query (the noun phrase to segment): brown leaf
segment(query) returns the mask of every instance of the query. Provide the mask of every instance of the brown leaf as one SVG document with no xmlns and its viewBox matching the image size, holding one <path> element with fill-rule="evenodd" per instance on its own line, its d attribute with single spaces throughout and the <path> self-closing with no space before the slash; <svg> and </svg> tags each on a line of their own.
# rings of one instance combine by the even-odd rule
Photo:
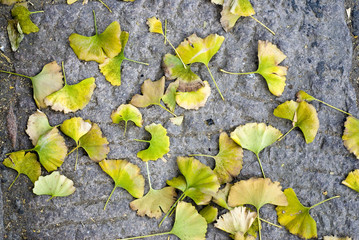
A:
<svg viewBox="0 0 359 240">
<path fill-rule="evenodd" d="M 16 147 L 17 139 L 17 119 L 14 113 L 14 111 L 12 105 L 10 105 L 7 116 L 7 128 L 8 132 L 12 145 L 13 149 L 14 148 Z"/>
</svg>

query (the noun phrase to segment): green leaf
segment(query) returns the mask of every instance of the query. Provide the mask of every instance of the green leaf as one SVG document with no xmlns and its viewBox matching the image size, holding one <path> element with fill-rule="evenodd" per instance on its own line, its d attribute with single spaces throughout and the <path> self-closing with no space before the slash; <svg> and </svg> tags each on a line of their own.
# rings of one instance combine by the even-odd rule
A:
<svg viewBox="0 0 359 240">
<path fill-rule="evenodd" d="M 161 21 L 157 18 L 155 17 L 151 17 L 153 18 L 149 18 L 148 17 L 147 22 L 146 22 L 149 27 L 149 31 L 153 33 L 158 33 L 164 35 Z"/>
<path fill-rule="evenodd" d="M 98 125 L 96 123 L 92 123 L 92 127 L 91 127 L 90 131 L 89 131 L 79 139 L 79 144 L 78 146 L 83 148 L 87 153 L 90 159 L 96 162 L 98 162 L 106 158 L 110 150 L 108 146 L 109 143 L 106 138 L 102 136 L 102 132 Z"/>
<path fill-rule="evenodd" d="M 124 134 L 125 136 L 128 121 L 132 121 L 135 125 L 141 128 L 143 122 L 141 113 L 137 108 L 130 104 L 121 104 L 117 109 L 117 110 L 112 112 L 111 117 L 113 123 L 119 124 L 121 120 L 122 121 L 125 121 L 125 129 Z"/>
<path fill-rule="evenodd" d="M 95 82 L 95 78 L 91 77 L 83 80 L 77 84 L 71 85 L 67 85 L 66 82 L 64 87 L 58 91 L 51 94 L 45 98 L 45 102 L 47 106 L 51 106 L 52 109 L 56 111 L 63 111 L 64 113 L 75 112 L 84 108 L 88 104 L 91 99 L 94 90 L 96 86 Z"/>
<path fill-rule="evenodd" d="M 75 118 L 68 119 L 66 120 L 62 123 L 60 128 L 63 133 L 71 138 L 78 144 L 80 138 L 90 131 L 91 127 L 92 127 L 91 123 L 85 121 L 80 117 L 73 117 Z"/>
<path fill-rule="evenodd" d="M 146 162 L 150 160 L 156 161 L 157 159 L 162 158 L 164 154 L 168 153 L 170 149 L 170 141 L 168 136 L 167 135 L 167 130 L 160 124 L 156 124 L 152 123 L 152 124 L 146 126 L 145 129 L 147 131 L 151 134 L 151 140 L 147 141 L 146 140 L 143 142 L 147 142 L 151 145 L 148 148 L 137 153 L 137 157 Z"/>
<path fill-rule="evenodd" d="M 342 184 L 343 184 L 348 187 L 358 192 L 359 192 L 359 169 L 356 169 L 348 174 L 347 178 L 343 181 L 342 180 Z"/>
<path fill-rule="evenodd" d="M 236 14 L 236 15 L 245 17 L 250 16 L 255 14 L 255 12 L 249 0 L 235 0 L 233 1 L 232 2 L 230 11 L 232 14 Z"/>
<path fill-rule="evenodd" d="M 348 149 L 348 151 L 352 153 L 359 159 L 359 121 L 358 119 L 351 116 L 348 116 L 348 117 L 344 125 L 345 127 L 344 132 L 342 138 L 344 142 L 344 146 Z"/>
<path fill-rule="evenodd" d="M 287 57 L 284 53 L 279 50 L 277 46 L 267 41 L 263 41 L 259 40 L 258 43 L 258 50 L 259 66 L 256 72 L 262 75 L 265 79 L 267 83 L 269 90 L 273 95 L 277 96 L 281 96 L 284 90 L 286 84 L 285 81 L 286 81 L 287 67 L 277 66 Z"/>
<path fill-rule="evenodd" d="M 149 192 L 144 196 L 131 202 L 130 205 L 131 209 L 137 211 L 137 215 L 142 216 L 146 215 L 151 218 L 159 219 L 162 215 L 162 211 L 164 212 L 168 212 L 175 200 L 176 193 L 174 188 L 170 187 L 166 187 L 159 190 L 157 190 L 150 188 Z"/>
<path fill-rule="evenodd" d="M 8 20 L 8 24 L 7 29 L 9 39 L 11 46 L 11 48 L 13 52 L 17 51 L 19 47 L 22 40 L 23 40 L 24 36 L 23 32 L 19 23 L 17 20 Z"/>
<path fill-rule="evenodd" d="M 231 234 L 232 238 L 236 239 L 249 240 L 251 236 L 246 238 L 244 237 L 245 235 L 251 227 L 253 223 L 257 217 L 257 213 L 251 211 L 245 207 L 236 207 L 220 217 L 215 225 L 215 227 L 221 229 L 221 230 Z M 239 238 L 240 235 L 243 238 Z"/>
<path fill-rule="evenodd" d="M 310 143 L 314 141 L 316 135 L 319 128 L 319 121 L 316 110 L 313 106 L 305 101 L 299 103 L 291 100 L 292 101 L 287 101 L 280 105 L 274 110 L 273 114 L 278 117 L 288 119 L 293 122 L 293 127 L 299 127 L 303 133 L 306 141 L 306 143 Z"/>
<path fill-rule="evenodd" d="M 162 77 L 160 80 L 152 82 L 150 79 L 145 80 L 142 86 L 141 87 L 141 91 L 143 95 L 136 94 L 131 100 L 131 104 L 137 107 L 143 108 L 152 105 L 160 105 L 161 99 L 164 94 L 165 78 L 166 77 Z"/>
<path fill-rule="evenodd" d="M 204 217 L 207 223 L 209 224 L 215 221 L 217 217 L 218 213 L 218 209 L 215 207 L 209 205 L 205 207 L 198 213 L 203 217 Z"/>
<path fill-rule="evenodd" d="M 236 183 L 232 186 L 229 194 L 228 201 L 229 206 L 234 207 L 240 206 L 245 204 L 249 204 L 255 206 L 258 211 L 263 206 L 266 204 L 270 204 L 280 206 L 287 206 L 288 202 L 282 190 L 279 182 L 273 182 L 268 178 L 252 178 L 248 180 L 242 180 Z"/>
<path fill-rule="evenodd" d="M 317 228 L 315 220 L 310 216 L 309 212 L 310 208 L 308 207 L 304 207 L 299 201 L 295 193 L 292 188 L 284 189 L 284 193 L 287 198 L 289 205 L 284 207 L 280 206 L 279 205 L 276 209 L 278 217 L 278 222 L 289 230 L 290 233 L 294 234 L 306 239 L 315 238 L 317 237 Z"/>
<path fill-rule="evenodd" d="M 179 82 L 177 81 L 170 83 L 166 90 L 165 94 L 162 97 L 162 101 L 166 104 L 170 111 L 174 112 L 176 105 L 176 97 L 177 91 L 179 84 Z"/>
<path fill-rule="evenodd" d="M 196 74 L 192 72 L 190 65 L 187 65 L 185 69 L 180 59 L 176 56 L 170 54 L 166 54 L 164 57 L 163 62 L 163 68 L 165 72 L 165 75 L 168 80 L 173 80 L 177 79 L 178 83 L 178 88 L 177 90 L 181 92 L 189 92 L 196 91 L 202 87 L 204 86 L 204 85 L 201 79 Z"/>
<path fill-rule="evenodd" d="M 108 26 L 103 33 L 99 34 L 97 32 L 96 22 L 95 21 L 96 35 L 89 37 L 84 36 L 74 33 L 69 36 L 70 45 L 77 56 L 80 60 L 89 61 L 95 61 L 99 63 L 103 63 L 106 58 L 113 58 L 119 54 L 122 49 L 120 36 L 121 32 L 120 24 L 116 20 Z"/>
<path fill-rule="evenodd" d="M 39 30 L 39 28 L 31 21 L 30 16 L 32 13 L 25 7 L 21 5 L 16 5 L 12 8 L 11 13 L 15 20 L 17 20 L 20 25 L 23 32 L 23 33 L 28 34 L 36 32 L 40 31 Z"/>
<path fill-rule="evenodd" d="M 183 189 L 183 178 L 177 178 L 167 181 L 167 184 L 174 187 L 179 189 L 184 192 L 184 195 L 189 197 L 194 200 L 197 205 L 204 205 L 208 204 L 212 197 L 218 190 L 220 186 L 219 182 L 217 177 L 211 169 L 196 159 L 192 157 L 177 157 L 177 163 L 180 171 L 185 179 L 186 187 L 187 188 Z"/>
<path fill-rule="evenodd" d="M 41 167 L 38 161 L 37 162 L 37 158 L 36 154 L 32 153 L 26 153 L 25 155 L 25 151 L 17 151 L 19 152 L 14 152 L 10 154 L 8 158 L 4 159 L 3 164 L 7 167 L 15 170 L 19 173 L 9 188 L 10 189 L 13 184 L 16 180 L 20 174 L 24 174 L 29 177 L 29 178 L 33 183 L 38 179 L 41 174 Z"/>
<path fill-rule="evenodd" d="M 73 181 L 62 175 L 57 171 L 56 171 L 44 177 L 40 175 L 39 179 L 35 182 L 35 185 L 33 189 L 33 193 L 37 195 L 50 195 L 51 197 L 49 200 L 53 198 L 54 197 L 64 197 L 70 195 L 74 193 L 76 189 L 73 185 Z"/>
<path fill-rule="evenodd" d="M 26 132 L 30 138 L 34 146 L 36 145 L 40 136 L 43 135 L 54 128 L 51 126 L 50 125 L 47 117 L 44 113 L 39 110 L 37 110 L 37 112 L 31 115 L 28 120 Z"/>
<path fill-rule="evenodd" d="M 104 210 L 107 204 L 116 188 L 119 187 L 123 188 L 129 192 L 133 197 L 137 198 L 141 198 L 144 193 L 144 179 L 140 172 L 140 168 L 136 165 L 132 164 L 125 160 L 102 160 L 99 164 L 103 171 L 107 173 L 115 182 L 115 186 L 108 199 L 105 205 Z"/>
<path fill-rule="evenodd" d="M 232 208 L 233 207 L 229 207 L 227 201 L 228 203 L 228 197 L 230 189 L 232 186 L 232 184 L 228 183 L 227 183 L 224 188 L 220 189 L 219 189 L 217 193 L 213 195 L 213 197 L 212 201 L 218 205 L 228 210 L 231 210 Z"/>
<path fill-rule="evenodd" d="M 186 191 L 187 185 L 186 180 L 184 176 L 180 175 L 180 176 L 172 178 L 173 179 L 169 180 L 166 181 L 168 185 L 169 185 L 184 192 Z"/>
<path fill-rule="evenodd" d="M 99 65 L 99 68 L 101 72 L 105 77 L 107 81 L 108 81 L 114 86 L 120 86 L 121 84 L 121 66 L 123 61 L 125 60 L 124 51 L 126 45 L 129 37 L 129 33 L 125 31 L 122 31 L 120 37 L 121 44 L 122 48 L 120 53 L 116 56 L 112 58 L 107 58 L 104 62 Z"/>
<path fill-rule="evenodd" d="M 201 88 L 196 91 L 190 92 L 177 92 L 176 97 L 176 101 L 179 106 L 186 109 L 193 109 L 197 110 L 201 107 L 202 107 L 206 104 L 207 100 L 211 93 L 211 90 L 209 85 L 207 81 L 204 81 L 204 87 Z"/>
<path fill-rule="evenodd" d="M 36 145 L 33 150 L 37 152 L 39 156 L 39 160 L 40 162 L 48 172 L 54 171 L 55 170 L 62 165 L 67 153 L 67 149 L 64 138 L 60 135 L 58 130 L 55 126 L 55 128 L 40 136 L 38 140 Z"/>
<path fill-rule="evenodd" d="M 176 212 L 175 221 L 174 225 L 170 233 L 175 235 L 182 240 L 204 240 L 207 229 L 207 223 L 205 219 L 198 213 L 194 206 L 189 203 L 183 202 L 179 202 L 176 208 Z"/>
<path fill-rule="evenodd" d="M 299 102 L 304 100 L 308 102 L 310 102 L 315 100 L 317 99 L 312 96 L 301 90 L 296 94 L 297 98 L 298 103 Z"/>
<path fill-rule="evenodd" d="M 200 38 L 195 34 L 190 36 L 177 47 L 177 51 L 181 57 L 185 64 L 189 64 L 197 62 L 204 63 L 207 67 L 212 57 L 217 53 L 221 46 L 225 38 L 216 34 L 212 34 L 208 36 L 204 39 Z"/>
</svg>

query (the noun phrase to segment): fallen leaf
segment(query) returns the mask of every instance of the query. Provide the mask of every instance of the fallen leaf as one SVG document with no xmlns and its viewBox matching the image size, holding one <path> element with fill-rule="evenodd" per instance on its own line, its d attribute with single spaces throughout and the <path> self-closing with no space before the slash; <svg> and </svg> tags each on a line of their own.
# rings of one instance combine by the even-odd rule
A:
<svg viewBox="0 0 359 240">
<path fill-rule="evenodd" d="M 344 145 L 348 150 L 348 151 L 352 153 L 359 159 L 359 120 L 356 118 L 352 116 L 348 116 L 346 121 L 344 124 L 345 129 L 342 138 Z"/>
<path fill-rule="evenodd" d="M 22 29 L 23 33 L 28 34 L 32 33 L 40 31 L 39 30 L 39 28 L 31 21 L 30 16 L 32 14 L 38 12 L 31 12 L 25 7 L 21 5 L 16 5 L 12 8 L 11 13 L 15 20 L 17 20 L 20 25 L 21 29 Z"/>
<path fill-rule="evenodd" d="M 27 123 L 27 127 L 26 132 L 30 138 L 31 141 L 34 146 L 37 144 L 39 137 L 43 135 L 54 128 L 51 126 L 50 125 L 47 117 L 44 113 L 39 110 L 36 111 L 38 112 L 36 112 L 30 116 Z"/>
<path fill-rule="evenodd" d="M 212 206 L 209 205 L 205 207 L 198 213 L 203 217 L 204 217 L 207 223 L 209 224 L 215 221 L 217 217 L 218 213 L 218 209 Z"/>
<path fill-rule="evenodd" d="M 22 40 L 23 40 L 24 36 L 23 32 L 19 23 L 17 20 L 8 20 L 7 32 L 8 32 L 9 41 L 11 45 L 11 48 L 13 52 L 17 51 L 19 47 Z"/>
<path fill-rule="evenodd" d="M 359 192 L 359 169 L 356 169 L 348 174 L 347 178 L 343 181 L 342 180 L 342 184 L 343 184 L 348 187 L 358 192 Z"/>
<path fill-rule="evenodd" d="M 117 109 L 117 110 L 112 112 L 111 117 L 113 123 L 119 124 L 121 120 L 122 121 L 125 121 L 125 126 L 124 135 L 126 134 L 127 126 L 128 121 L 132 121 L 135 125 L 141 128 L 143 123 L 142 116 L 141 112 L 134 106 L 130 104 L 121 104 Z"/>
<path fill-rule="evenodd" d="M 199 90 L 191 92 L 177 92 L 176 95 L 176 101 L 179 106 L 186 109 L 193 109 L 197 110 L 201 107 L 202 107 L 206 104 L 207 100 L 211 93 L 211 90 L 209 85 L 207 81 L 204 81 L 204 87 L 201 87 Z"/>
</svg>

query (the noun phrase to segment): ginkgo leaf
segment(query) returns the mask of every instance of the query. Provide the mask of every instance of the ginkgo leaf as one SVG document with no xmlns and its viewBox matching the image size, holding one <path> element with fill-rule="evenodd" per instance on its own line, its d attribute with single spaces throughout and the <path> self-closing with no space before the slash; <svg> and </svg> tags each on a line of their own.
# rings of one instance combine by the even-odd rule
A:
<svg viewBox="0 0 359 240">
<path fill-rule="evenodd" d="M 238 144 L 243 148 L 251 151 L 256 154 L 259 163 L 262 171 L 263 177 L 265 177 L 261 162 L 259 158 L 259 153 L 265 148 L 277 141 L 278 138 L 282 135 L 279 130 L 269 125 L 268 126 L 264 123 L 247 123 L 247 124 L 239 126 L 231 133 L 231 138 Z"/>
<path fill-rule="evenodd" d="M 317 99 L 307 93 L 301 90 L 296 94 L 297 98 L 297 99 L 299 102 L 304 100 L 310 102 L 315 100 Z"/>
<path fill-rule="evenodd" d="M 192 156 L 201 156 L 210 157 L 215 159 L 216 165 L 214 169 L 214 172 L 217 176 L 220 183 L 221 184 L 227 183 L 232 181 L 234 176 L 235 178 L 240 172 L 242 168 L 243 159 L 243 153 L 242 148 L 235 143 L 225 132 L 221 132 L 219 139 L 219 151 L 216 156 L 196 154 Z"/>
<path fill-rule="evenodd" d="M 68 85 L 65 80 L 65 86 L 61 89 L 53 93 L 46 97 L 44 101 L 47 106 L 51 106 L 52 109 L 56 111 L 63 111 L 64 113 L 75 112 L 84 108 L 88 104 L 91 99 L 94 90 L 96 86 L 95 82 L 95 78 L 91 77 L 83 80 L 79 83 L 72 85 Z"/>
<path fill-rule="evenodd" d="M 257 213 L 251 211 L 244 207 L 236 207 L 230 211 L 220 217 L 215 225 L 215 227 L 220 229 L 225 232 L 230 233 L 233 238 L 237 240 L 238 239 L 248 240 L 249 239 L 244 237 L 250 228 L 257 217 Z M 239 236 L 243 236 L 240 239 Z"/>
<path fill-rule="evenodd" d="M 42 135 L 54 128 L 50 125 L 47 117 L 44 113 L 39 110 L 37 110 L 37 112 L 31 115 L 28 120 L 26 132 L 30 138 L 34 146 L 36 145 L 39 138 Z"/>
<path fill-rule="evenodd" d="M 292 101 L 287 101 L 280 105 L 274 110 L 273 114 L 277 117 L 283 118 L 291 120 L 293 124 L 293 128 L 289 132 L 295 128 L 295 127 L 299 127 L 303 133 L 307 144 L 313 142 L 318 131 L 319 127 L 319 121 L 316 110 L 313 106 L 305 101 L 299 102 Z"/>
<path fill-rule="evenodd" d="M 166 90 L 165 94 L 162 97 L 162 101 L 166 104 L 170 111 L 174 112 L 176 105 L 176 100 L 177 90 L 179 85 L 179 81 L 175 81 L 175 82 L 170 83 Z"/>
<path fill-rule="evenodd" d="M 250 16 L 255 14 L 255 12 L 249 0 L 236 0 L 232 1 L 230 12 L 237 15 L 247 17 L 245 16 Z"/>
<path fill-rule="evenodd" d="M 328 236 L 324 236 L 323 240 L 353 240 L 349 237 L 342 237 Z"/>
<path fill-rule="evenodd" d="M 207 100 L 211 93 L 211 90 L 209 85 L 207 81 L 204 81 L 204 86 L 197 90 L 198 91 L 188 92 L 177 92 L 176 95 L 176 101 L 179 106 L 186 109 L 193 109 L 197 110 L 201 107 L 202 107 L 206 104 Z"/>
<path fill-rule="evenodd" d="M 127 129 L 127 125 L 128 121 L 132 121 L 135 125 L 141 128 L 143 123 L 142 116 L 141 112 L 134 106 L 130 104 L 121 104 L 117 109 L 117 110 L 112 112 L 111 117 L 113 123 L 119 124 L 121 120 L 122 121 L 125 121 L 125 127 L 124 136 L 125 134 Z"/>
<path fill-rule="evenodd" d="M 152 105 L 160 105 L 161 99 L 164 94 L 165 77 L 162 77 L 160 80 L 152 82 L 150 79 L 145 80 L 142 86 L 141 87 L 141 91 L 143 95 L 135 94 L 137 95 L 133 96 L 130 103 L 135 106 L 138 107 L 143 108 Z"/>
<path fill-rule="evenodd" d="M 231 13 L 231 5 L 233 1 L 234 0 L 222 0 L 223 9 L 222 9 L 221 13 L 221 17 L 220 21 L 223 28 L 226 32 L 230 31 L 233 28 L 237 21 L 237 20 L 242 16 Z"/>
<path fill-rule="evenodd" d="M 213 195 L 213 197 L 212 201 L 218 205 L 226 209 L 230 210 L 233 208 L 229 206 L 228 205 L 228 197 L 230 189 L 232 186 L 232 184 L 228 183 L 227 183 L 224 188 L 220 189 L 219 189 L 217 193 Z"/>
<path fill-rule="evenodd" d="M 41 174 L 41 167 L 38 161 L 37 162 L 37 158 L 36 154 L 32 153 L 26 153 L 25 155 L 25 151 L 17 151 L 19 152 L 14 152 L 10 154 L 8 158 L 4 159 L 3 163 L 6 167 L 11 168 L 17 171 L 19 173 L 18 174 L 12 183 L 9 187 L 9 190 L 19 176 L 20 174 L 24 174 L 29 177 L 29 178 L 33 183 L 38 179 Z"/>
<path fill-rule="evenodd" d="M 147 131 L 151 134 L 151 140 L 140 140 L 140 141 L 149 143 L 150 145 L 148 148 L 137 153 L 137 157 L 146 162 L 151 160 L 155 161 L 160 158 L 162 158 L 164 154 L 168 153 L 170 149 L 170 141 L 168 136 L 167 135 L 167 130 L 160 124 L 156 124 L 152 123 L 152 124 L 146 126 L 145 129 Z"/>
<path fill-rule="evenodd" d="M 73 185 L 73 181 L 62 175 L 57 171 L 56 171 L 44 177 L 40 175 L 39 179 L 34 183 L 33 193 L 37 195 L 50 195 L 51 197 L 49 200 L 55 197 L 64 197 L 70 195 L 74 193 L 76 189 Z"/>
<path fill-rule="evenodd" d="M 252 178 L 248 180 L 242 180 L 236 183 L 231 187 L 228 198 L 228 204 L 232 207 L 236 207 L 241 205 L 248 204 L 255 206 L 257 210 L 266 204 L 270 204 L 280 206 L 287 206 L 288 202 L 286 198 L 286 195 L 282 192 L 281 187 L 279 182 L 273 182 L 268 178 Z"/>
<path fill-rule="evenodd" d="M 92 127 L 91 123 L 85 121 L 80 117 L 73 117 L 75 118 L 68 119 L 66 120 L 62 123 L 60 128 L 63 133 L 71 138 L 78 144 L 80 138 L 90 131 L 91 127 Z"/>
<path fill-rule="evenodd" d="M 17 51 L 19 47 L 22 40 L 23 40 L 24 36 L 23 32 L 19 23 L 17 20 L 8 20 L 7 32 L 8 32 L 9 41 L 11 45 L 11 48 L 13 52 Z"/>
<path fill-rule="evenodd" d="M 215 207 L 209 205 L 205 207 L 198 213 L 203 217 L 204 217 L 207 223 L 209 224 L 215 221 L 217 217 L 218 213 L 218 209 Z"/>
<path fill-rule="evenodd" d="M 12 16 L 17 20 L 20 25 L 23 32 L 23 33 L 28 34 L 36 32 L 40 31 L 39 30 L 39 28 L 31 21 L 30 16 L 32 14 L 38 12 L 31 12 L 25 7 L 21 5 L 16 5 L 12 8 L 11 12 Z"/>
<path fill-rule="evenodd" d="M 12 5 L 16 3 L 22 2 L 24 0 L 1 0 L 0 3 L 6 5 Z"/>
<path fill-rule="evenodd" d="M 196 74 L 192 72 L 190 65 L 188 65 L 185 69 L 180 59 L 176 56 L 170 54 L 166 54 L 164 57 L 163 62 L 163 66 L 162 64 L 165 74 L 166 78 L 169 80 L 173 80 L 177 79 L 178 83 L 178 86 L 177 90 L 181 92 L 189 92 L 196 91 L 202 87 L 204 86 L 204 85 L 201 79 Z"/>
<path fill-rule="evenodd" d="M 343 181 L 342 180 L 342 184 L 343 184 L 348 187 L 358 192 L 359 192 L 359 169 L 356 169 L 348 174 L 347 178 Z"/>
<path fill-rule="evenodd" d="M 64 138 L 60 135 L 58 130 L 55 126 L 55 128 L 40 136 L 35 146 L 32 150 L 37 152 L 39 156 L 39 160 L 40 162 L 48 172 L 54 171 L 55 170 L 62 165 L 67 153 L 67 149 Z"/>
<path fill-rule="evenodd" d="M 146 23 L 149 27 L 149 31 L 153 33 L 158 33 L 164 35 L 164 34 L 161 21 L 157 18 L 155 17 L 151 17 L 153 18 L 148 18 Z"/>
<path fill-rule="evenodd" d="M 342 138 L 344 142 L 344 146 L 359 159 L 359 120 L 356 118 L 352 116 L 348 116 L 348 117 L 344 125 L 345 128 L 344 131 Z"/>
<path fill-rule="evenodd" d="M 180 126 L 183 122 L 184 116 L 180 116 L 171 118 L 170 117 L 170 121 L 174 124 L 178 126 Z"/>
<path fill-rule="evenodd" d="M 91 127 L 90 131 L 89 131 L 79 139 L 79 143 L 78 146 L 83 148 L 87 153 L 90 159 L 96 162 L 98 162 L 106 158 L 110 150 L 108 146 L 109 143 L 106 138 L 102 136 L 102 132 L 98 125 L 96 123 L 92 123 L 92 127 Z"/>
<path fill-rule="evenodd" d="M 123 188 L 129 192 L 133 197 L 137 198 L 141 198 L 144 193 L 144 179 L 140 172 L 140 168 L 136 165 L 129 162 L 125 160 L 102 160 L 99 164 L 103 171 L 107 173 L 114 181 L 115 185 L 105 205 L 104 210 L 107 204 L 116 188 L 119 187 Z"/>
<path fill-rule="evenodd" d="M 162 211 L 164 212 L 168 212 L 175 200 L 176 193 L 174 187 L 166 187 L 158 190 L 151 188 L 147 194 L 141 198 L 135 200 L 130 203 L 130 207 L 134 210 L 137 210 L 137 214 L 140 216 L 144 216 L 146 215 L 151 218 L 159 219 L 162 215 Z"/>
<path fill-rule="evenodd" d="M 194 200 L 197 205 L 204 205 L 208 204 L 212 197 L 218 190 L 220 186 L 219 182 L 217 177 L 211 169 L 196 159 L 192 157 L 178 157 L 177 160 L 178 167 L 184 178 L 176 178 L 167 181 L 167 184 L 183 191 L 183 195 L 189 197 Z M 185 189 L 183 189 L 183 183 L 180 182 L 185 180 Z"/>
<path fill-rule="evenodd" d="M 121 30 L 120 25 L 117 21 L 113 22 L 107 27 L 103 33 L 98 34 L 97 30 L 95 14 L 94 16 L 95 22 L 95 26 L 96 34 L 90 37 L 84 36 L 74 33 L 70 35 L 69 39 L 71 47 L 77 56 L 80 60 L 89 61 L 95 61 L 99 63 L 103 63 L 106 58 L 113 58 L 121 52 L 122 48 L 120 36 L 121 36 Z"/>
</svg>

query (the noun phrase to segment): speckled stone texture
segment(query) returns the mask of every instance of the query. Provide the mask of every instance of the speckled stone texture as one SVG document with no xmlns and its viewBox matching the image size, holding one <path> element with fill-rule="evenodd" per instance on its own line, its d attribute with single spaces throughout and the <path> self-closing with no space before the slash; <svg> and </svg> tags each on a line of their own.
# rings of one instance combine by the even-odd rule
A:
<svg viewBox="0 0 359 240">
<path fill-rule="evenodd" d="M 110 143 L 109 159 L 126 159 L 141 167 L 142 175 L 146 175 L 145 165 L 135 155 L 147 145 L 130 140 L 136 138 L 144 139 L 151 137 L 143 130 L 129 124 L 127 136 L 123 137 L 124 124 L 116 125 L 111 122 L 110 114 L 121 104 L 129 102 L 133 95 L 140 93 L 140 87 L 145 79 L 158 80 L 164 73 L 161 67 L 162 57 L 168 52 L 174 54 L 169 45 L 164 45 L 162 36 L 148 32 L 146 19 L 153 16 L 168 20 L 168 37 L 176 47 L 187 36 L 196 33 L 200 38 L 216 32 L 226 38 L 220 50 L 210 63 L 210 67 L 226 100 L 222 102 L 204 65 L 193 64 L 192 69 L 211 84 L 212 92 L 205 107 L 195 111 L 176 108 L 176 114 L 185 116 L 182 126 L 175 126 L 168 120 L 171 116 L 157 106 L 141 109 L 145 124 L 160 123 L 167 128 L 171 141 L 171 151 L 165 157 L 166 161 L 150 162 L 152 185 L 156 189 L 165 186 L 165 180 L 179 175 L 175 157 L 193 153 L 216 154 L 218 150 L 218 138 L 221 131 L 232 132 L 236 126 L 250 122 L 265 122 L 285 132 L 291 128 L 291 121 L 276 118 L 272 113 L 275 107 L 285 101 L 294 99 L 297 91 L 304 90 L 318 98 L 357 115 L 356 94 L 349 77 L 352 66 L 352 40 L 345 19 L 345 8 L 342 0 L 262 0 L 252 1 L 258 18 L 276 32 L 275 37 L 250 18 L 241 18 L 229 34 L 224 31 L 219 23 L 221 7 L 214 5 L 208 0 L 140 0 L 130 3 L 113 0 L 104 0 L 112 10 L 112 14 L 97 1 L 91 1 L 86 6 L 79 2 L 70 6 L 63 1 L 34 1 L 31 10 L 44 10 L 44 13 L 34 14 L 31 19 L 40 27 L 39 33 L 26 35 L 17 53 L 11 53 L 5 30 L 6 18 L 10 18 L 10 7 L 0 6 L 1 48 L 11 58 L 13 65 L 1 58 L 1 67 L 27 75 L 36 75 L 45 64 L 55 60 L 59 63 L 64 61 L 68 84 L 72 84 L 89 77 L 95 77 L 97 86 L 91 101 L 84 110 L 65 115 L 48 109 L 43 110 L 48 116 L 52 125 L 60 124 L 63 120 L 76 116 L 98 123 Z M 113 239 L 167 231 L 172 227 L 173 219 L 167 220 L 162 228 L 157 227 L 159 220 L 140 217 L 128 207 L 133 198 L 125 190 L 117 189 L 104 212 L 103 206 L 113 187 L 113 181 L 81 149 L 78 170 L 74 171 L 75 155 L 70 155 L 60 169 L 61 173 L 73 180 L 77 189 L 73 195 L 65 198 L 56 198 L 48 202 L 46 196 L 35 196 L 32 192 L 32 184 L 26 176 L 21 176 L 11 190 L 7 189 L 16 175 L 15 171 L 0 167 L 3 203 L 3 217 L 0 221 L 6 239 Z M 311 205 L 338 194 L 342 197 L 312 209 L 311 214 L 317 222 L 319 239 L 326 235 L 351 236 L 354 240 L 359 240 L 359 194 L 340 184 L 349 172 L 359 167 L 359 161 L 346 150 L 341 139 L 346 115 L 314 102 L 320 121 L 319 133 L 313 143 L 306 145 L 301 131 L 295 129 L 283 140 L 264 150 L 260 155 L 267 177 L 280 182 L 283 188 L 293 188 L 304 205 Z M 127 62 L 123 62 L 122 83 L 120 87 L 111 86 L 99 72 L 97 63 L 80 61 L 69 46 L 68 37 L 73 32 L 89 36 L 94 34 L 92 9 L 96 12 L 98 29 L 101 33 L 112 21 L 119 21 L 123 30 L 129 31 L 130 36 L 125 55 L 129 58 L 151 63 L 147 66 Z M 1 147 L 1 160 L 11 151 L 31 148 L 31 143 L 25 133 L 27 119 L 36 109 L 30 82 L 26 79 L 1 74 L 1 83 L 0 105 L 2 121 L 0 125 Z M 237 76 L 227 75 L 219 72 L 220 67 L 230 71 L 254 71 L 257 67 L 257 40 L 268 40 L 277 45 L 288 57 L 281 65 L 289 66 L 286 89 L 281 97 L 271 95 L 263 78 L 259 75 Z M 237 180 L 262 176 L 254 154 L 244 150 L 244 167 Z M 7 134 L 5 116 L 12 103 L 18 123 L 18 139 L 14 150 Z M 262 239 L 300 239 L 286 231 L 263 223 Z M 227 234 L 216 229 L 210 223 L 206 239 L 217 240 L 231 239 Z M 277 217 L 273 206 L 266 206 L 261 209 L 262 218 L 275 222 Z M 213 159 L 199 158 L 204 163 L 214 167 Z M 67 137 L 68 148 L 74 147 L 74 142 Z M 166 235 L 151 239 L 167 239 Z M 220 215 L 226 211 L 220 208 Z"/>
</svg>

